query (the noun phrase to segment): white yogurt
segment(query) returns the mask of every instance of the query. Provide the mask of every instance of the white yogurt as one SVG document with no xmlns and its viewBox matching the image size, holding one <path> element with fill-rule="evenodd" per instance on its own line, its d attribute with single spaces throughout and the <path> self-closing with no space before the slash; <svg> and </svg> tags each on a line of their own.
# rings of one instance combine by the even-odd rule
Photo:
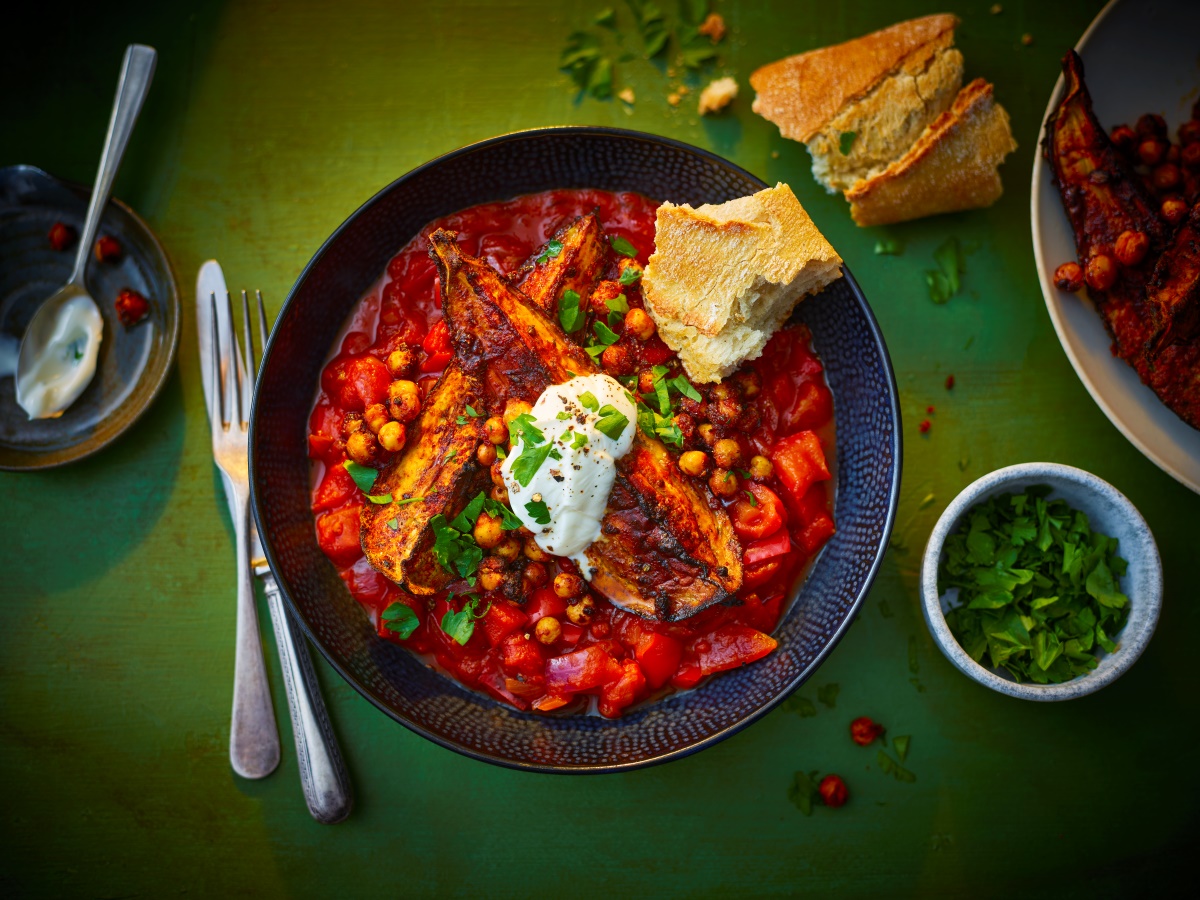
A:
<svg viewBox="0 0 1200 900">
<path fill-rule="evenodd" d="M 98 352 L 103 332 L 103 322 L 95 303 L 87 295 L 77 295 L 62 305 L 58 312 L 53 331 L 42 352 L 16 381 L 16 399 L 32 420 L 57 416 L 79 397 L 95 375 Z"/>
<path fill-rule="evenodd" d="M 567 383 L 548 387 L 533 406 L 531 426 L 544 436 L 540 442 L 526 430 L 501 467 L 512 508 L 522 523 L 534 533 L 536 542 L 546 553 L 573 558 L 588 581 L 591 575 L 584 552 L 600 535 L 601 523 L 616 474 L 616 461 L 630 451 L 637 425 L 636 407 L 627 390 L 613 378 L 602 374 L 574 378 Z M 543 502 L 551 519 L 548 524 L 537 522 L 535 516 Z M 531 476 L 527 470 L 532 460 L 545 456 Z M 514 467 L 527 483 L 522 485 L 514 474 Z M 519 461 L 528 454 L 525 464 Z"/>
</svg>

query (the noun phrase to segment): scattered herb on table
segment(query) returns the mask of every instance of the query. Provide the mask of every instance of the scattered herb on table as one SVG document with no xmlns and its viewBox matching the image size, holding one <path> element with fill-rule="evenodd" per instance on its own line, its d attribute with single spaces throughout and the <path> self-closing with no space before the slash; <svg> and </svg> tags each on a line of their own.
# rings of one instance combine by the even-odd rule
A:
<svg viewBox="0 0 1200 900">
<path fill-rule="evenodd" d="M 906 783 L 914 783 L 917 779 L 915 774 L 894 760 L 881 748 L 877 753 L 877 761 L 882 771 L 886 774 L 890 774 L 899 781 Z"/>
<path fill-rule="evenodd" d="M 939 571 L 939 592 L 958 589 L 957 605 L 946 613 L 946 620 L 957 641 L 977 663 L 986 659 L 993 668 L 1004 668 L 1017 682 L 1063 683 L 1096 668 L 1098 650 L 1115 651 L 1115 638 L 1128 618 L 1128 598 L 1120 591 L 1119 578 L 1125 574 L 1126 562 L 1117 555 L 1117 540 L 1091 529 L 1087 516 L 1061 500 L 1048 500 L 1049 486 L 1035 486 L 1021 494 L 999 494 L 969 511 L 961 528 L 948 538 Z"/>
<path fill-rule="evenodd" d="M 934 258 L 939 268 L 935 270 L 927 270 L 925 274 L 931 300 L 938 304 L 943 304 L 959 292 L 961 285 L 961 276 L 965 270 L 962 248 L 957 237 L 950 237 L 934 251 Z"/>
<path fill-rule="evenodd" d="M 822 704 L 831 709 L 835 708 L 838 695 L 840 691 L 840 685 L 837 683 L 829 683 L 818 688 L 818 699 Z"/>
<path fill-rule="evenodd" d="M 875 255 L 902 255 L 902 246 L 896 241 L 892 239 L 881 239 L 876 242 L 874 249 Z"/>
<path fill-rule="evenodd" d="M 893 747 L 900 761 L 904 762 L 906 758 L 911 739 L 912 738 L 908 735 L 894 737 L 892 741 Z"/>
<path fill-rule="evenodd" d="M 783 709 L 797 713 L 802 717 L 811 717 L 816 716 L 817 710 L 814 704 L 807 698 L 797 694 L 793 694 L 786 699 L 783 704 Z"/>
</svg>

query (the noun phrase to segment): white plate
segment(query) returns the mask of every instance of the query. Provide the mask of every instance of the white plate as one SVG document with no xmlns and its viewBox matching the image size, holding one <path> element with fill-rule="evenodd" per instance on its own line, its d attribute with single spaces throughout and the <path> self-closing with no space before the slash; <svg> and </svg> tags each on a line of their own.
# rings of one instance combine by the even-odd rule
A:
<svg viewBox="0 0 1200 900">
<path fill-rule="evenodd" d="M 1031 212 L 1034 251 L 1047 308 L 1061 343 L 1083 384 L 1114 425 L 1149 459 L 1188 488 L 1200 494 L 1200 432 L 1179 419 L 1140 380 L 1131 366 L 1111 354 L 1111 341 L 1100 318 L 1083 294 L 1075 295 L 1057 291 L 1050 279 L 1059 264 L 1076 259 L 1073 232 L 1042 155 L 1039 136 L 1032 181 Z M 1192 104 L 1200 97 L 1200 2 L 1187 0 L 1112 0 L 1098 15 L 1077 44 L 1096 115 L 1106 130 L 1124 122 L 1132 127 L 1140 114 L 1154 112 L 1165 116 L 1173 136 L 1179 124 L 1189 118 Z M 1043 122 L 1057 106 L 1065 88 L 1061 75 L 1052 93 Z"/>
</svg>

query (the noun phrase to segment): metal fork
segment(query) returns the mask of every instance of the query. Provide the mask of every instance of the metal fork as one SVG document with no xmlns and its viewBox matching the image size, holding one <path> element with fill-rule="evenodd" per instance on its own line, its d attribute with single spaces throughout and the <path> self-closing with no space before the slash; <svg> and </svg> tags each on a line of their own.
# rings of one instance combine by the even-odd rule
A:
<svg viewBox="0 0 1200 900">
<path fill-rule="evenodd" d="M 252 396 L 253 343 L 248 326 L 248 309 L 243 309 L 247 349 L 244 365 L 240 355 L 231 298 L 226 294 L 229 329 L 228 340 L 222 341 L 215 292 L 211 299 L 213 383 L 217 400 L 212 407 L 211 428 L 214 460 L 223 473 L 233 512 L 238 576 L 234 691 L 230 740 L 230 762 L 236 774 L 253 779 L 263 778 L 277 767 L 281 755 L 279 734 L 276 726 L 261 641 L 250 568 L 248 448 L 249 415 Z"/>
<path fill-rule="evenodd" d="M 284 606 L 281 592 L 265 556 L 254 521 L 248 520 L 251 566 L 262 582 L 270 611 L 288 700 L 302 788 L 310 812 L 317 821 L 327 824 L 338 823 L 348 816 L 353 806 L 352 786 L 322 697 L 304 635 Z M 237 359 L 241 379 L 249 386 L 247 401 L 253 394 L 252 377 L 243 373 L 257 373 L 250 321 L 250 304 L 247 291 L 241 291 L 243 332 L 246 342 L 244 356 Z M 255 291 L 255 310 L 260 347 L 265 349 L 269 329 L 261 291 Z M 227 292 L 228 320 L 234 354 L 238 355 L 236 330 L 233 325 L 232 307 Z"/>
</svg>

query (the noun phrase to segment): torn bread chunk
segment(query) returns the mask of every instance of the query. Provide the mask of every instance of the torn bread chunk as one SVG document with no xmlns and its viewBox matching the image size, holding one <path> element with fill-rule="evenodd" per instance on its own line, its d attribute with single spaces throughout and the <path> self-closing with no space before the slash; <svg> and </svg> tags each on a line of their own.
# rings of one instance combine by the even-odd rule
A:
<svg viewBox="0 0 1200 900">
<path fill-rule="evenodd" d="M 994 101 L 992 85 L 982 79 L 976 79 L 960 92 L 952 107 L 931 124 L 915 145 L 878 175 L 859 183 L 846 192 L 854 221 L 860 226 L 882 225 L 943 213 L 989 206 L 1002 195 L 1003 190 L 998 168 L 1007 154 L 1016 149 L 1007 112 Z"/>
<path fill-rule="evenodd" d="M 698 112 L 702 115 L 719 112 L 730 104 L 736 97 L 738 93 L 738 86 L 736 80 L 731 77 L 724 77 L 712 81 L 704 88 L 699 97 L 698 104 Z"/>
<path fill-rule="evenodd" d="M 818 292 L 841 275 L 841 259 L 815 226 L 787 185 L 782 185 L 718 205 L 689 206 L 664 203 L 657 211 L 655 248 L 642 277 L 646 305 L 664 342 L 678 353 L 690 378 L 697 383 L 716 382 L 733 372 L 746 360 L 757 358 L 803 296 Z"/>
</svg>

